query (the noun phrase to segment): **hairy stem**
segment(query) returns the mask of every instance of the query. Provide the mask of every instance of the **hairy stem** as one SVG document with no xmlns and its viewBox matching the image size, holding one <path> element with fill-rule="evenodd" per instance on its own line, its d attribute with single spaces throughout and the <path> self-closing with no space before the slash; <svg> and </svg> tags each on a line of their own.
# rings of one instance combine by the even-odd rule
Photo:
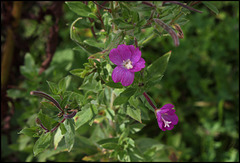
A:
<svg viewBox="0 0 240 163">
<path fill-rule="evenodd" d="M 153 103 L 150 98 L 145 91 L 143 94 L 146 99 L 151 106 L 152 106 L 155 111 L 157 108 Z"/>
</svg>

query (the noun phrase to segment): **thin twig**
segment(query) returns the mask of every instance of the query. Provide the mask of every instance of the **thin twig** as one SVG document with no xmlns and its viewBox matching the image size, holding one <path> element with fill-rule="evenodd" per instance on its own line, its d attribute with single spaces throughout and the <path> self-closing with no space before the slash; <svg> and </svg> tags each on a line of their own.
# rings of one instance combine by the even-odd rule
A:
<svg viewBox="0 0 240 163">
<path fill-rule="evenodd" d="M 91 26 L 91 31 L 95 39 L 97 38 L 95 33 L 94 28 L 95 27 Z M 93 21 L 94 22 L 92 18 L 88 18 L 92 25 Z"/>
<path fill-rule="evenodd" d="M 63 118 L 63 120 L 56 125 L 52 130 L 51 128 L 51 132 L 54 132 L 60 125 L 62 123 L 67 119 Z"/>
<path fill-rule="evenodd" d="M 97 9 L 98 15 L 97 16 L 99 19 L 101 23 L 103 29 L 105 29 L 105 28 L 102 18 L 100 11 L 100 8 L 97 4 Z M 94 1 L 93 0 L 93 2 L 94 2 Z"/>
</svg>

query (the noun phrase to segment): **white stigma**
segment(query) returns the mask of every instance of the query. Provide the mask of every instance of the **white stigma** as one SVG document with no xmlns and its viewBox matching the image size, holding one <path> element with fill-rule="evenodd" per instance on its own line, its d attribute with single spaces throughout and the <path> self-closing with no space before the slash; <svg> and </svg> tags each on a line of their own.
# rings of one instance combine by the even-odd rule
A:
<svg viewBox="0 0 240 163">
<path fill-rule="evenodd" d="M 124 67 L 128 69 L 132 69 L 133 68 L 132 63 L 129 58 L 127 61 L 123 61 L 123 63 Z"/>
<path fill-rule="evenodd" d="M 165 125 L 163 126 L 166 127 L 170 127 L 169 124 L 171 124 L 171 121 L 166 121 L 162 116 L 162 119 Z"/>
</svg>

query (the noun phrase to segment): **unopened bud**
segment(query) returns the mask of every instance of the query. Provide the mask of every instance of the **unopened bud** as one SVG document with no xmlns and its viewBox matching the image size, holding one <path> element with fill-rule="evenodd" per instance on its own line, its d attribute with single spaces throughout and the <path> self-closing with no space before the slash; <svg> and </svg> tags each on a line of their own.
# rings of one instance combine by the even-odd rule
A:
<svg viewBox="0 0 240 163">
<path fill-rule="evenodd" d="M 182 30 L 179 24 L 174 24 L 174 27 L 177 31 L 177 35 L 180 39 L 184 38 L 184 35 Z"/>
</svg>

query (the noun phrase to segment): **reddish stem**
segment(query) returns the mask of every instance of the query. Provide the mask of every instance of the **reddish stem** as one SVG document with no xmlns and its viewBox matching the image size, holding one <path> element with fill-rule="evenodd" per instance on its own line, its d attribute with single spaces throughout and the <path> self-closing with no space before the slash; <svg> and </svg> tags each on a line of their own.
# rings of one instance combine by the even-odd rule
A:
<svg viewBox="0 0 240 163">
<path fill-rule="evenodd" d="M 54 132 L 60 125 L 62 123 L 67 119 L 63 118 L 63 120 L 56 125 L 52 130 L 51 128 L 51 132 Z"/>
<path fill-rule="evenodd" d="M 146 99 L 151 106 L 152 106 L 155 111 L 157 108 L 153 103 L 150 98 L 145 91 L 143 94 Z"/>
</svg>

